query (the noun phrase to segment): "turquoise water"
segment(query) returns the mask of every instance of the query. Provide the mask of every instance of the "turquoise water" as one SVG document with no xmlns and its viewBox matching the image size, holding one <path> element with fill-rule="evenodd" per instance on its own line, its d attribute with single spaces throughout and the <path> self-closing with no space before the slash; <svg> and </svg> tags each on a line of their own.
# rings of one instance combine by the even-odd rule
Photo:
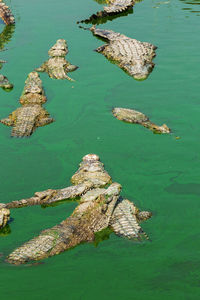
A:
<svg viewBox="0 0 200 300">
<path fill-rule="evenodd" d="M 0 238 L 0 250 L 2 254 L 0 266 L 0 299 L 62 300 L 67 299 L 110 299 L 165 300 L 170 299 L 191 300 L 200 298 L 199 218 L 200 174 L 200 140 L 199 51 L 200 39 L 199 30 L 200 1 L 159 1 L 145 0 L 135 5 L 133 14 L 109 21 L 99 27 L 113 30 L 142 41 L 150 42 L 158 46 L 154 70 L 146 81 L 140 82 L 134 80 L 100 54 L 92 50 L 103 44 L 89 32 L 79 29 L 76 22 L 88 17 L 93 13 L 100 10 L 101 5 L 91 0 L 79 1 L 61 0 L 57 2 L 50 0 L 38 1 L 13 0 L 6 3 L 11 6 L 16 19 L 16 26 L 11 41 L 4 46 L 9 50 L 0 53 L 0 58 L 8 61 L 0 72 L 7 76 L 15 86 L 9 94 L 0 89 L 0 118 L 4 118 L 19 106 L 18 100 L 22 92 L 27 74 L 47 59 L 47 51 L 59 37 L 67 40 L 69 48 L 68 58 L 71 63 L 80 66 L 78 70 L 70 74 L 77 82 L 52 80 L 44 73 L 41 77 L 48 101 L 44 106 L 56 122 L 36 130 L 29 139 L 18 139 L 10 138 L 10 128 L 0 125 L 0 203 L 32 196 L 34 192 L 50 188 L 61 188 L 69 185 L 70 178 L 77 168 L 82 156 L 88 153 L 98 154 L 112 178 L 123 185 L 122 195 L 132 200 L 139 208 L 153 211 L 153 217 L 142 225 L 152 241 L 139 244 L 111 235 L 109 240 L 104 241 L 96 247 L 92 244 L 81 245 L 60 255 L 44 260 L 44 264 L 32 266 L 12 266 L 4 262 L 5 257 L 15 248 L 39 233 L 43 229 L 53 226 L 71 214 L 76 204 L 70 203 L 48 208 L 32 207 L 12 211 L 11 234 Z M 173 131 L 173 135 L 156 135 L 141 126 L 126 124 L 114 119 L 110 110 L 115 106 L 132 108 L 147 114 L 154 123 L 161 124 L 166 123 Z M 1 22 L 0 31 L 5 27 Z M 176 141 L 175 136 L 182 138 Z"/>
</svg>

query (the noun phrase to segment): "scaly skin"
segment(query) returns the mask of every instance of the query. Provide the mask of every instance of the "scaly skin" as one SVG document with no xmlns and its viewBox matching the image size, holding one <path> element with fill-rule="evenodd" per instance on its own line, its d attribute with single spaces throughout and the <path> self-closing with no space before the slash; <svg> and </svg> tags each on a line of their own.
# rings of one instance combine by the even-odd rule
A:
<svg viewBox="0 0 200 300">
<path fill-rule="evenodd" d="M 139 221 L 145 220 L 152 216 L 150 212 L 140 212 L 133 203 L 120 197 L 121 185 L 117 183 L 113 183 L 106 189 L 101 187 L 111 182 L 111 178 L 105 171 L 102 163 L 100 163 L 98 155 L 93 154 L 89 154 L 84 157 L 79 169 L 72 178 L 72 182 L 78 183 L 79 185 L 90 184 L 90 190 L 88 190 L 88 185 L 80 199 L 77 207 L 69 218 L 52 228 L 42 231 L 39 236 L 34 238 L 15 250 L 8 256 L 7 261 L 13 264 L 21 264 L 30 261 L 43 259 L 60 253 L 77 245 L 83 242 L 90 242 L 94 241 L 95 233 L 100 231 L 109 227 L 113 230 L 115 234 L 132 239 L 140 240 L 147 237 L 139 225 Z M 52 194 L 49 189 L 49 198 L 46 203 L 45 196 L 47 191 L 35 194 L 36 198 L 44 196 L 43 200 L 46 204 L 50 199 L 50 203 L 62 200 L 67 194 L 62 192 L 67 189 L 58 190 Z M 20 206 L 7 205 L 11 208 Z"/>
<path fill-rule="evenodd" d="M 74 186 L 70 186 L 65 188 L 56 190 L 50 189 L 40 192 L 36 192 L 33 197 L 16 201 L 12 201 L 8 203 L 4 204 L 5 203 L 0 203 L 0 208 L 6 208 L 10 209 L 36 205 L 46 205 L 62 201 L 62 200 L 73 199 L 83 196 L 86 192 L 92 189 L 104 186 L 111 182 L 111 178 L 107 172 L 105 171 L 103 163 L 100 162 L 98 156 L 94 154 L 89 154 L 84 156 L 81 163 L 80 162 L 80 167 L 76 173 L 72 176 L 71 181 Z"/>
<path fill-rule="evenodd" d="M 21 97 L 19 101 L 22 106 L 10 114 L 8 118 L 0 120 L 1 123 L 8 126 L 14 126 L 12 131 L 11 136 L 15 137 L 19 137 L 30 136 L 37 127 L 46 125 L 52 123 L 54 120 L 50 118 L 48 112 L 41 106 L 46 102 L 46 98 L 42 87 L 42 83 L 37 72 L 31 72 L 28 76 L 25 85 L 24 90 Z"/>
<path fill-rule="evenodd" d="M 108 30 L 97 29 L 94 25 L 90 29 L 94 35 L 98 36 L 107 40 L 109 43 L 99 47 L 94 51 L 96 51 L 104 55 L 105 57 L 114 62 L 127 73 L 135 79 L 139 80 L 143 80 L 147 78 L 149 74 L 152 70 L 154 66 L 152 60 L 156 54 L 155 55 L 155 51 L 156 47 L 150 43 L 137 41 L 137 40 L 129 38 L 127 36 Z"/>
<path fill-rule="evenodd" d="M 77 23 L 97 23 L 97 21 L 110 16 L 116 16 L 123 13 L 128 11 L 132 8 L 135 3 L 135 1 L 131 0 L 104 0 L 102 1 L 96 0 L 98 3 L 103 4 L 107 4 L 107 6 L 103 7 L 103 10 L 98 12 L 95 14 L 94 14 L 87 19 L 83 20 Z"/>
<path fill-rule="evenodd" d="M 70 64 L 65 58 L 68 52 L 68 48 L 65 40 L 63 39 L 58 39 L 56 43 L 48 52 L 48 53 L 50 57 L 47 61 L 42 64 L 41 67 L 37 68 L 36 71 L 41 72 L 46 72 L 49 76 L 50 77 L 56 79 L 67 79 L 71 81 L 75 81 L 67 75 L 67 73 L 75 70 L 79 67 Z"/>
<path fill-rule="evenodd" d="M 0 87 L 5 90 L 8 91 L 12 90 L 13 88 L 13 84 L 10 83 L 7 77 L 1 74 L 0 75 Z"/>
<path fill-rule="evenodd" d="M 6 208 L 0 208 L 0 230 L 6 226 L 10 218 L 10 210 Z"/>
<path fill-rule="evenodd" d="M 0 17 L 4 22 L 6 25 L 15 24 L 15 21 L 14 16 L 13 16 L 11 11 L 7 5 L 6 7 L 6 4 L 1 0 L 0 1 Z"/>
<path fill-rule="evenodd" d="M 130 123 L 139 124 L 149 129 L 155 133 L 169 133 L 171 132 L 170 128 L 168 128 L 166 124 L 164 124 L 161 126 L 159 126 L 151 122 L 147 116 L 142 113 L 131 109 L 121 108 L 114 108 L 112 111 L 113 115 L 119 120 L 124 121 Z"/>
</svg>

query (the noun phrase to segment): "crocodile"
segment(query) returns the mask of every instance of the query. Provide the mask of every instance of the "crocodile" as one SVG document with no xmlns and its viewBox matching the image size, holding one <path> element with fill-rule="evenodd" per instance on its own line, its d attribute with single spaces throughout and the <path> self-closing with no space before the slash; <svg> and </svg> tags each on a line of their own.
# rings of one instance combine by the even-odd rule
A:
<svg viewBox="0 0 200 300">
<path fill-rule="evenodd" d="M 9 7 L 1 0 L 0 1 L 0 17 L 4 22 L 6 25 L 15 24 L 15 20 L 13 15 Z"/>
<path fill-rule="evenodd" d="M 142 113 L 135 110 L 123 108 L 119 108 L 117 107 L 112 110 L 113 115 L 119 120 L 129 123 L 139 124 L 151 130 L 155 133 L 171 133 L 171 131 L 169 127 L 165 124 L 164 124 L 161 126 L 159 126 L 151 122 L 147 116 Z"/>
<path fill-rule="evenodd" d="M 45 62 L 38 68 L 35 69 L 35 71 L 42 72 L 46 72 L 49 76 L 50 78 L 59 79 L 67 79 L 71 81 L 75 81 L 66 74 L 69 72 L 71 72 L 77 69 L 78 67 L 74 65 L 71 65 L 65 58 L 68 52 L 68 47 L 66 42 L 64 39 L 60 39 L 58 40 L 57 40 L 56 44 L 52 46 L 50 50 L 49 49 L 48 54 L 50 58 Z"/>
<path fill-rule="evenodd" d="M 115 17 L 121 16 L 125 14 L 126 15 L 133 12 L 133 7 L 135 3 L 135 1 L 133 0 L 102 0 L 104 1 L 94 0 L 100 4 L 107 4 L 107 6 L 103 7 L 103 10 L 98 12 L 97 13 L 92 15 L 88 18 L 84 20 L 82 20 L 76 23 L 91 23 L 95 24 L 104 23 L 109 19 L 110 16 L 112 19 L 113 15 Z"/>
<path fill-rule="evenodd" d="M 140 222 L 148 219 L 153 215 L 147 211 L 140 211 L 131 201 L 124 199 L 120 196 L 121 186 L 119 183 L 112 183 L 109 175 L 104 169 L 103 164 L 99 161 L 99 157 L 94 154 L 89 154 L 84 156 L 77 172 L 72 176 L 71 181 L 74 184 L 88 184 L 78 201 L 78 205 L 70 216 L 59 224 L 49 229 L 43 230 L 40 234 L 13 251 L 7 258 L 8 262 L 14 264 L 22 264 L 30 261 L 39 260 L 55 255 L 78 245 L 84 242 L 93 242 L 97 233 L 109 227 L 116 235 L 130 239 L 140 241 L 144 239 L 149 239 L 140 226 Z M 50 196 L 46 203 L 50 200 L 57 201 L 64 200 L 65 196 L 62 189 Z M 21 207 L 9 205 L 10 208 Z"/>
<path fill-rule="evenodd" d="M 13 88 L 13 84 L 10 83 L 7 77 L 1 74 L 0 75 L 0 86 L 3 90 L 7 91 L 11 91 Z"/>
<path fill-rule="evenodd" d="M 69 199 L 74 199 L 83 195 L 88 191 L 94 188 L 102 187 L 111 183 L 112 181 L 110 175 L 104 170 L 104 164 L 100 160 L 99 156 L 95 154 L 88 154 L 83 157 L 78 169 L 72 177 L 71 180 L 72 186 L 67 187 L 60 189 L 54 190 L 56 189 L 49 189 L 44 191 L 36 192 L 33 197 L 27 199 L 23 199 L 6 203 L 0 203 L 0 209 L 5 208 L 10 209 L 36 205 L 47 205 Z"/>
<path fill-rule="evenodd" d="M 19 101 L 22 106 L 10 114 L 8 118 L 0 120 L 1 123 L 8 126 L 13 126 L 11 136 L 16 137 L 21 137 L 30 136 L 37 127 L 46 125 L 51 123 L 55 120 L 52 118 L 50 118 L 48 113 L 42 106 L 47 100 L 44 94 L 44 91 L 42 87 L 42 83 L 37 72 L 30 72 L 25 82 L 25 86 L 23 92 Z"/>
<path fill-rule="evenodd" d="M 0 211 L 0 230 L 6 226 L 10 218 L 10 210 L 6 208 L 1 208 Z"/>
<path fill-rule="evenodd" d="M 108 41 L 108 44 L 105 44 L 97 48 L 95 51 L 102 54 L 112 62 L 116 63 L 117 65 L 136 80 L 142 80 L 146 79 L 155 66 L 152 60 L 155 56 L 155 51 L 157 47 L 152 44 L 145 42 L 141 42 L 135 39 L 130 38 L 122 34 L 109 30 L 98 29 L 97 30 L 95 26 L 91 26 L 90 30 L 94 35 L 104 39 Z"/>
<path fill-rule="evenodd" d="M 0 51 L 4 51 L 5 44 L 9 42 L 11 39 L 14 32 L 15 26 L 13 25 L 6 25 L 4 29 L 0 35 Z M 1 74 L 0 75 L 0 86 L 3 90 L 7 91 L 11 91 L 13 88 L 13 84 L 11 83 L 10 82 L 7 77 Z M 0 60 L 0 70 L 2 67 L 3 63 L 6 63 L 6 61 Z"/>
</svg>

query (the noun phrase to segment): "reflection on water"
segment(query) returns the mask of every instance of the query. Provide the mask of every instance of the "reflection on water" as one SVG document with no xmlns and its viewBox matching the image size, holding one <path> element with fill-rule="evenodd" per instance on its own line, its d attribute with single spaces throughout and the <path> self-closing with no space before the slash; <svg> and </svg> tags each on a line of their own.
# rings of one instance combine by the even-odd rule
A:
<svg viewBox="0 0 200 300">
<path fill-rule="evenodd" d="M 2 51 L 7 43 L 11 41 L 15 28 L 15 25 L 7 25 L 7 27 L 6 25 L 0 35 L 0 51 Z"/>
<path fill-rule="evenodd" d="M 185 7 L 181 9 L 183 10 L 187 10 L 191 12 L 192 13 L 196 13 L 199 17 L 200 15 L 200 0 L 190 0 L 192 1 L 184 0 L 179 0 L 188 6 Z"/>
<path fill-rule="evenodd" d="M 10 226 L 8 225 L 7 225 L 2 229 L 0 231 L 0 237 L 3 237 L 9 235 L 11 232 Z"/>
<path fill-rule="evenodd" d="M 90 24 L 90 23 L 94 25 L 97 25 L 106 23 L 107 21 L 111 21 L 117 18 L 126 16 L 130 14 L 133 14 L 133 8 L 128 9 L 127 11 L 116 14 L 111 15 L 107 16 L 99 16 L 95 14 L 94 14 L 87 19 L 86 20 L 82 20 L 82 21 L 76 23 L 81 23 Z M 94 0 L 96 1 L 98 0 Z"/>
<path fill-rule="evenodd" d="M 109 15 L 103 10 L 92 15 L 87 19 L 79 21 L 79 22 L 76 23 L 86 23 L 86 24 L 90 23 L 96 25 L 103 24 L 107 22 L 108 20 L 111 21 L 119 17 L 126 16 L 133 13 L 133 9 L 131 6 L 130 8 L 120 13 L 121 12 L 117 12 L 109 13 Z M 100 4 L 108 5 L 113 3 L 114 5 L 113 1 L 105 0 L 93 0 Z M 143 0 L 138 0 L 134 3 L 140 2 Z"/>
</svg>

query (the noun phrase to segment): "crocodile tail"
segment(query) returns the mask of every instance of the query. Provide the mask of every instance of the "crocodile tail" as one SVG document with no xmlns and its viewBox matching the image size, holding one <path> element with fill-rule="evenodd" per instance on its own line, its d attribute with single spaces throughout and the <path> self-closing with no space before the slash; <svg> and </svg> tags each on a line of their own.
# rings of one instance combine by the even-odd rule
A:
<svg viewBox="0 0 200 300">
<path fill-rule="evenodd" d="M 34 238 L 13 251 L 7 258 L 7 262 L 14 264 L 22 264 L 30 261 L 39 260 L 58 254 L 79 244 L 82 242 L 87 242 L 94 240 L 94 234 L 88 227 L 81 227 L 80 220 L 75 217 L 70 217 L 58 225 L 46 230 L 42 231 L 39 236 Z"/>
</svg>

